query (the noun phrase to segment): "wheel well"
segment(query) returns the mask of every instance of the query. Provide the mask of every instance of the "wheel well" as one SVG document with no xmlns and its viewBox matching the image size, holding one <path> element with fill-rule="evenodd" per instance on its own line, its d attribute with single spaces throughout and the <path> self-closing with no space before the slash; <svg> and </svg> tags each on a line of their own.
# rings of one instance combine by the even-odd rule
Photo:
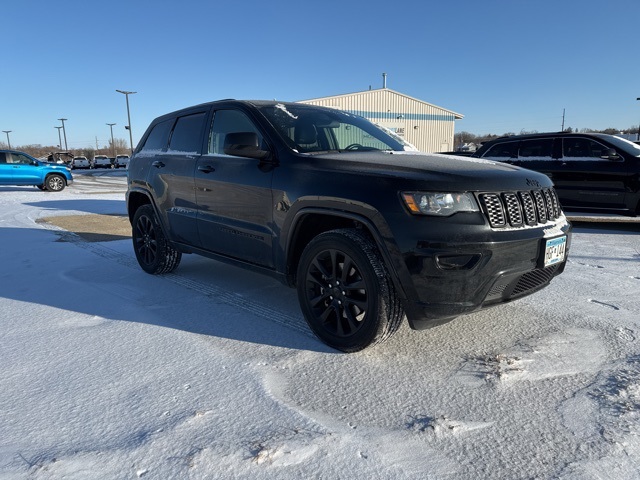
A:
<svg viewBox="0 0 640 480">
<path fill-rule="evenodd" d="M 147 204 L 151 204 L 149 197 L 142 193 L 136 192 L 131 192 L 128 197 L 128 214 L 130 222 L 132 222 L 136 211 L 143 205 Z"/>
<path fill-rule="evenodd" d="M 298 221 L 293 238 L 289 246 L 287 268 L 288 277 L 291 285 L 295 285 L 295 279 L 299 261 L 304 249 L 313 238 L 322 233 L 328 231 L 343 228 L 355 228 L 363 231 L 372 237 L 371 233 L 365 224 L 355 219 L 347 217 L 325 214 L 311 213 L 306 215 Z"/>
</svg>

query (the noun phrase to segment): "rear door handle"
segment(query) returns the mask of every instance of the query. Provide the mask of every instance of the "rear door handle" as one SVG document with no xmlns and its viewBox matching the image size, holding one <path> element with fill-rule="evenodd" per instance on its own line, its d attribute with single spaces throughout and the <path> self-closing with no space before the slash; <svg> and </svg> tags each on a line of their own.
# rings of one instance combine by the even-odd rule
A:
<svg viewBox="0 0 640 480">
<path fill-rule="evenodd" d="M 159 161 L 154 161 L 151 165 L 157 168 L 161 168 L 165 167 L 165 164 L 163 162 Z"/>
<path fill-rule="evenodd" d="M 207 174 L 215 171 L 215 169 L 213 166 L 209 165 L 198 166 L 198 170 L 204 173 L 208 173 Z"/>
</svg>

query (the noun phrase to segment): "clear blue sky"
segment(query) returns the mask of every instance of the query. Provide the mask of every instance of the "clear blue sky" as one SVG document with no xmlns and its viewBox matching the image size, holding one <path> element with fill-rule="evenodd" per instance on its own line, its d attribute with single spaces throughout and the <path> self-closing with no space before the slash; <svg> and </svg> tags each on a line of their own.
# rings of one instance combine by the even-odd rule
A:
<svg viewBox="0 0 640 480">
<path fill-rule="evenodd" d="M 386 87 L 464 115 L 455 128 L 477 134 L 560 130 L 566 108 L 565 128 L 627 128 L 640 122 L 640 65 L 637 52 L 640 45 L 640 0 L 499 0 L 321 1 L 287 0 L 75 1 L 25 0 L 4 2 L 1 11 L 3 36 L 0 61 L 0 130 L 9 130 L 12 146 L 58 144 L 57 118 L 65 118 L 69 148 L 107 145 L 110 133 L 107 123 L 116 123 L 113 136 L 128 140 L 125 97 L 115 89 L 139 92 L 129 97 L 135 144 L 154 117 L 186 106 L 223 98 L 300 100 L 381 88 L 383 71 L 389 74 Z"/>
</svg>

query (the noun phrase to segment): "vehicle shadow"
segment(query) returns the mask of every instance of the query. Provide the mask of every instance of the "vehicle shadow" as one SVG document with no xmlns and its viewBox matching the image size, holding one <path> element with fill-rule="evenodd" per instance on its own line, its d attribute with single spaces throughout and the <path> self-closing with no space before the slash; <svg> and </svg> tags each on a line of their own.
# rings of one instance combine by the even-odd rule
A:
<svg viewBox="0 0 640 480">
<path fill-rule="evenodd" d="M 637 222 L 633 221 L 617 222 L 613 222 L 601 221 L 597 222 L 587 221 L 572 220 L 573 232 L 576 233 L 601 234 L 614 234 L 619 233 L 640 235 L 640 218 L 637 218 Z"/>
<path fill-rule="evenodd" d="M 208 337 L 218 337 L 240 342 L 327 353 L 338 353 L 315 338 L 306 325 L 297 305 L 296 291 L 268 277 L 200 257 L 185 256 L 183 263 L 174 273 L 164 276 L 148 275 L 138 267 L 129 241 L 117 241 L 104 244 L 68 240 L 69 233 L 43 229 L 7 228 L 0 231 L 4 247 L 0 253 L 3 269 L 0 275 L 0 283 L 5 285 L 0 303 L 7 299 L 25 303 L 21 313 L 26 320 L 44 312 L 54 313 L 52 322 L 64 316 L 65 329 L 78 321 L 78 329 L 86 322 L 101 324 L 113 321 L 123 321 L 173 329 Z"/>
<path fill-rule="evenodd" d="M 40 190 L 35 186 L 6 186 L 2 185 L 4 186 L 0 186 L 0 193 L 7 192 L 36 192 Z M 59 192 L 51 192 L 47 190 L 42 190 L 42 195 L 51 194 L 56 194 Z"/>
<path fill-rule="evenodd" d="M 79 211 L 88 213 L 120 215 L 126 215 L 126 202 L 124 198 L 121 200 L 92 199 L 73 199 L 47 200 L 35 202 L 28 202 L 24 204 L 42 209 L 44 211 L 55 211 L 59 210 L 64 211 Z"/>
</svg>

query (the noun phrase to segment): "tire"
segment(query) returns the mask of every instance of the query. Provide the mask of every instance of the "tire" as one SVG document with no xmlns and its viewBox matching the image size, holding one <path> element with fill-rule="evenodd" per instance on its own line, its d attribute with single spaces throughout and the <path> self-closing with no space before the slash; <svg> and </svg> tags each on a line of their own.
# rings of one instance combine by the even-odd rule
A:
<svg viewBox="0 0 640 480">
<path fill-rule="evenodd" d="M 152 205 L 142 205 L 136 212 L 133 219 L 132 228 L 132 238 L 134 251 L 139 264 L 144 271 L 150 274 L 162 274 L 169 273 L 176 269 L 180 263 L 182 254 L 171 246 L 164 234 L 158 220 Z"/>
<path fill-rule="evenodd" d="M 310 328 L 327 345 L 347 353 L 355 352 L 385 340 L 397 331 L 404 316 L 404 312 L 383 261 L 373 241 L 362 232 L 352 229 L 341 229 L 323 233 L 314 238 L 303 251 L 297 270 L 297 290 L 301 309 Z"/>
<path fill-rule="evenodd" d="M 44 185 L 46 190 L 51 191 L 58 192 L 64 190 L 65 186 L 66 186 L 66 182 L 65 178 L 60 175 L 54 174 L 50 174 L 52 175 L 47 176 L 45 180 L 45 184 Z"/>
</svg>

